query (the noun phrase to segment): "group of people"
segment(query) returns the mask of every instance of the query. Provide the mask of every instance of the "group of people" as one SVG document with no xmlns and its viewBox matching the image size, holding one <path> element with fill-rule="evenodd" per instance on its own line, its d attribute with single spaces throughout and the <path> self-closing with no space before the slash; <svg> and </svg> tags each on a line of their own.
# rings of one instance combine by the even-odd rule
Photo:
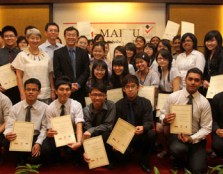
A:
<svg viewBox="0 0 223 174">
<path fill-rule="evenodd" d="M 79 36 L 79 31 L 72 26 L 64 29 L 65 46 L 58 42 L 59 26 L 53 22 L 48 22 L 45 27 L 46 41 L 41 44 L 42 35 L 36 27 L 30 25 L 25 32 L 25 38 L 27 46 L 16 47 L 17 31 L 13 26 L 4 26 L 1 33 L 5 45 L 0 50 L 0 66 L 10 63 L 12 71 L 16 72 L 17 86 L 7 90 L 0 83 L 0 145 L 7 149 L 10 141 L 16 140 L 16 135 L 13 131 L 13 122 L 18 121 L 26 121 L 34 123 L 34 131 L 32 153 L 16 152 L 17 165 L 28 163 L 48 162 L 52 160 L 61 161 L 61 151 L 69 152 L 78 163 L 83 155 L 85 161 L 89 162 L 90 158 L 83 150 L 82 144 L 84 140 L 95 136 L 102 135 L 110 164 L 106 167 L 112 169 L 117 158 L 128 160 L 134 151 L 139 151 L 139 165 L 147 173 L 151 172 L 150 156 L 155 150 L 155 144 L 161 144 L 163 149 L 157 156 L 161 158 L 170 153 L 174 159 L 173 168 L 187 167 L 192 173 L 203 173 L 207 170 L 206 143 L 206 135 L 212 134 L 212 149 L 219 157 L 223 157 L 223 114 L 222 110 L 223 104 L 223 93 L 217 94 L 213 99 L 208 101 L 205 97 L 209 84 L 211 76 L 223 74 L 223 60 L 222 37 L 219 31 L 214 30 L 207 33 L 204 39 L 204 55 L 197 50 L 197 37 L 191 33 L 186 33 L 182 37 L 178 36 L 174 37 L 172 43 L 168 40 L 154 36 L 148 43 L 143 36 L 137 36 L 134 43 L 128 43 L 124 46 L 116 46 L 113 56 L 109 55 L 109 44 L 101 34 L 96 35 L 91 41 L 84 36 Z M 135 134 L 129 146 L 123 155 L 106 142 L 118 118 L 122 118 L 136 127 Z M 54 137 L 58 132 L 52 129 L 51 118 L 70 114 L 77 141 L 69 144 L 65 147 L 56 148 Z M 192 105 L 192 134 L 170 134 L 169 127 L 176 117 L 176 113 L 171 113 L 170 107 L 175 104 Z M 154 86 L 159 93 L 166 93 L 170 94 L 165 104 L 161 110 L 161 115 L 157 118 L 149 100 L 138 96 L 138 91 L 144 86 Z M 107 100 L 107 89 L 122 88 L 124 95 L 117 103 Z M 86 106 L 85 101 L 86 95 L 91 98 L 92 103 Z"/>
</svg>

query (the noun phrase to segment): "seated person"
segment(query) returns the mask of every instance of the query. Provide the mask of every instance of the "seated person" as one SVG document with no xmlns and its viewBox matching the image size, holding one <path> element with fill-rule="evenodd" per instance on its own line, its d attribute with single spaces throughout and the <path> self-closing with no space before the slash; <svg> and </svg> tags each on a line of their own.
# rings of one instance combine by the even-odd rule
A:
<svg viewBox="0 0 223 174">
<path fill-rule="evenodd" d="M 52 127 L 50 119 L 52 118 L 61 116 L 66 115 L 70 115 L 72 120 L 73 125 L 75 132 L 76 138 L 76 142 L 71 143 L 66 146 L 65 149 L 67 151 L 69 151 L 67 147 L 67 146 L 71 149 L 75 151 L 77 151 L 82 145 L 82 133 L 83 135 L 82 126 L 84 121 L 83 116 L 83 112 L 81 104 L 75 100 L 69 98 L 71 94 L 71 82 L 68 76 L 60 76 L 56 81 L 55 85 L 56 91 L 55 91 L 58 98 L 55 100 L 48 106 L 46 114 L 47 120 L 47 135 L 46 142 L 48 147 L 45 152 L 49 154 L 48 156 L 52 156 L 56 160 L 60 160 L 61 156 L 61 150 L 64 149 L 64 148 L 56 148 L 54 137 L 57 133 L 57 131 L 53 130 Z M 76 152 L 77 156 L 79 157 L 81 156 L 80 152 Z"/>
<path fill-rule="evenodd" d="M 115 120 L 116 114 L 116 110 L 115 105 L 112 101 L 106 100 L 107 87 L 104 84 L 100 83 L 99 84 L 95 84 L 91 89 L 89 95 L 91 99 L 92 103 L 84 108 L 84 121 L 85 119 L 84 126 L 84 135 L 83 133 L 84 139 L 100 135 L 102 135 L 102 136 L 107 153 L 109 159 L 111 151 L 111 146 L 110 146 L 106 143 L 108 138 L 110 134 Z M 90 162 L 90 158 L 87 157 L 87 154 L 84 154 L 84 158 L 86 162 Z M 107 166 L 110 167 L 112 166 Z"/>
<path fill-rule="evenodd" d="M 32 78 L 25 81 L 24 86 L 25 100 L 21 101 L 17 104 L 13 105 L 10 111 L 9 117 L 6 123 L 4 134 L 6 139 L 10 142 L 16 139 L 17 135 L 13 131 L 13 123 L 16 121 L 23 121 L 30 122 L 34 123 L 34 130 L 33 145 L 31 153 L 29 152 L 16 152 L 17 164 L 17 166 L 26 164 L 27 162 L 37 164 L 40 162 L 40 154 L 42 155 L 41 151 L 43 146 L 42 143 L 46 136 L 46 120 L 45 113 L 47 108 L 47 104 L 37 100 L 37 98 L 40 93 L 41 88 L 41 84 L 39 80 L 34 78 Z"/>
<path fill-rule="evenodd" d="M 173 168 L 176 169 L 183 167 L 187 167 L 193 174 L 200 173 L 204 174 L 207 168 L 206 153 L 206 142 L 205 137 L 211 132 L 212 124 L 212 117 L 210 105 L 207 99 L 202 95 L 198 91 L 198 90 L 202 83 L 202 71 L 197 68 L 193 68 L 187 71 L 185 82 L 187 87 L 183 89 L 170 94 L 161 112 L 164 113 L 160 115 L 161 123 L 166 124 L 172 124 L 177 114 L 170 112 L 171 105 L 177 104 L 184 105 L 188 104 L 192 105 L 192 111 L 193 109 L 192 118 L 192 135 L 180 133 L 176 134 L 170 134 L 169 141 L 170 152 L 175 158 Z"/>
<path fill-rule="evenodd" d="M 133 150 L 137 150 L 140 152 L 139 163 L 142 168 L 145 172 L 150 173 L 151 171 L 149 163 L 149 156 L 154 146 L 155 138 L 155 131 L 153 131 L 153 122 L 152 107 L 151 102 L 143 97 L 138 96 L 139 84 L 139 82 L 136 76 L 132 75 L 127 75 L 123 80 L 123 90 L 126 95 L 123 99 L 119 100 L 116 104 L 116 115 L 118 120 L 118 116 L 119 117 L 125 120 L 130 123 L 136 127 L 135 135 L 130 144 L 129 149 L 133 148 Z M 125 152 L 128 153 L 128 150 Z"/>
<path fill-rule="evenodd" d="M 10 108 L 12 107 L 12 103 L 8 97 L 2 93 L 0 91 L 0 149 L 3 145 L 4 137 L 3 133 L 5 129 L 5 125 L 7 120 L 9 116 Z M 0 164 L 2 161 L 1 149 L 0 152 Z"/>
<path fill-rule="evenodd" d="M 212 131 L 212 148 L 214 152 L 215 152 L 217 156 L 223 158 L 223 108 L 223 92 L 219 92 L 221 93 L 216 94 L 213 99 L 211 103 L 212 113 L 213 118 Z"/>
</svg>

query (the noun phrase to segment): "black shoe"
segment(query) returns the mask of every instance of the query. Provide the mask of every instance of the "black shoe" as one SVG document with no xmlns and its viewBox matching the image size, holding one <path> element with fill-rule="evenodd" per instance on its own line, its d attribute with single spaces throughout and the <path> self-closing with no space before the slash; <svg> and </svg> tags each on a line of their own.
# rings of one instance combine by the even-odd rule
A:
<svg viewBox="0 0 223 174">
<path fill-rule="evenodd" d="M 109 170 L 113 170 L 115 167 L 113 162 L 110 162 L 108 166 L 107 164 L 106 168 Z"/>
<path fill-rule="evenodd" d="M 150 167 L 148 167 L 150 166 L 142 162 L 139 162 L 139 165 L 145 173 L 152 173 L 152 171 Z"/>
</svg>

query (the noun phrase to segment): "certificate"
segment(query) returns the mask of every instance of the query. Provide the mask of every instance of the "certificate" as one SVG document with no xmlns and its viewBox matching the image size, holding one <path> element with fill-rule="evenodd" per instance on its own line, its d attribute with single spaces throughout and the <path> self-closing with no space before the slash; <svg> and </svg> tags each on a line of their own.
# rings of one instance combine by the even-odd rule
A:
<svg viewBox="0 0 223 174">
<path fill-rule="evenodd" d="M 173 123 L 171 124 L 170 125 L 170 133 L 175 134 L 181 133 L 188 134 L 192 134 L 192 105 L 172 105 L 171 108 L 170 112 L 176 114 L 176 116 Z"/>
<path fill-rule="evenodd" d="M 151 104 L 152 104 L 152 108 L 154 109 L 155 101 L 155 91 L 156 91 L 154 86 L 143 86 L 143 87 L 139 89 L 138 95 L 142 97 L 144 97 L 149 100 L 150 100 Z"/>
<path fill-rule="evenodd" d="M 135 126 L 132 125 L 126 121 L 120 118 L 119 118 L 112 131 L 107 141 L 108 145 L 109 144 L 117 150 L 124 154 L 131 141 L 135 134 L 135 130 L 136 130 Z"/>
<path fill-rule="evenodd" d="M 195 32 L 193 31 L 195 31 L 194 27 L 195 29 L 194 24 L 194 23 L 187 22 L 183 21 L 181 21 L 181 36 L 182 36 L 186 33 L 190 33 L 194 34 Z"/>
<path fill-rule="evenodd" d="M 118 88 L 116 89 L 112 89 L 107 91 L 107 99 L 113 101 L 115 103 L 119 100 L 123 98 L 123 93 L 122 88 Z"/>
<path fill-rule="evenodd" d="M 27 152 L 31 152 L 33 140 L 34 130 L 34 124 L 29 122 L 14 122 L 13 128 L 13 132 L 16 133 L 17 136 L 15 140 L 11 141 L 10 144 L 9 151 L 16 151 Z"/>
<path fill-rule="evenodd" d="M 56 147 L 64 146 L 70 143 L 76 142 L 76 140 L 72 123 L 70 115 L 67 115 L 63 116 L 55 117 L 51 119 L 52 129 L 56 131 L 57 131 L 57 133 L 54 137 L 56 145 Z"/>
<path fill-rule="evenodd" d="M 176 23 L 172 21 L 168 20 L 164 33 L 162 39 L 167 39 L 171 41 L 172 41 L 174 37 L 178 34 L 178 29 L 179 31 L 180 24 Z"/>
<path fill-rule="evenodd" d="M 166 102 L 169 95 L 170 94 L 165 94 L 159 93 L 158 96 L 158 98 L 156 110 L 156 117 L 159 117 L 161 113 L 160 111 L 163 107 L 165 103 Z"/>
<path fill-rule="evenodd" d="M 11 88 L 17 86 L 16 75 L 14 71 L 12 71 L 10 66 L 12 65 L 10 64 L 5 64 L 7 65 L 0 66 L 0 83 L 2 86 L 2 87 L 6 89 L 6 90 Z"/>
<path fill-rule="evenodd" d="M 98 167 L 104 166 L 109 164 L 108 158 L 107 155 L 102 138 L 101 134 L 100 136 L 93 137 L 88 139 L 84 140 L 83 144 L 84 150 L 87 155 L 90 159 L 90 162 L 88 163 L 89 167 L 89 169 L 92 169 Z"/>
<path fill-rule="evenodd" d="M 91 98 L 89 97 L 85 97 L 85 101 L 86 105 L 88 105 L 92 103 Z"/>
<path fill-rule="evenodd" d="M 218 93 L 223 91 L 223 87 L 222 83 L 223 79 L 223 75 L 218 75 L 216 76 L 211 76 L 210 82 L 207 93 L 206 98 L 211 98 L 211 99 Z"/>
</svg>

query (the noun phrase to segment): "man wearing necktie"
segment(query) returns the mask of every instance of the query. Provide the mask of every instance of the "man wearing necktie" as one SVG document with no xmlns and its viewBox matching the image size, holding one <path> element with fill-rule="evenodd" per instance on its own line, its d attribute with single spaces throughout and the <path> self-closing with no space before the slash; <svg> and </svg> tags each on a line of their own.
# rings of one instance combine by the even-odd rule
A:
<svg viewBox="0 0 223 174">
<path fill-rule="evenodd" d="M 176 92 L 172 93 L 168 98 L 162 110 L 162 114 L 160 115 L 160 119 L 163 124 L 170 124 L 174 122 L 176 115 L 175 113 L 170 113 L 170 109 L 171 105 L 179 104 L 183 105 L 188 104 L 192 105 L 192 134 L 190 135 L 179 132 L 178 135 L 174 134 L 170 134 L 169 141 L 169 145 L 170 151 L 175 158 L 173 165 L 173 169 L 178 169 L 184 167 L 188 169 L 194 174 L 201 174 L 205 173 L 207 168 L 206 153 L 206 142 L 205 137 L 211 132 L 212 126 L 212 115 L 210 105 L 207 99 L 198 92 L 198 90 L 202 83 L 202 72 L 197 68 L 193 68 L 188 70 L 185 81 L 186 85 L 186 88 Z"/>
<path fill-rule="evenodd" d="M 151 167 L 149 163 L 149 157 L 153 148 L 155 141 L 155 132 L 153 129 L 153 122 L 152 107 L 151 102 L 143 97 L 138 96 L 139 84 L 139 82 L 136 76 L 132 75 L 127 75 L 123 80 L 123 90 L 126 95 L 123 99 L 119 100 L 116 104 L 116 115 L 118 120 L 118 116 L 136 127 L 135 135 L 134 136 L 128 148 L 129 149 L 131 149 L 136 150 L 140 152 L 139 160 L 139 164 L 142 169 L 147 173 L 151 173 Z M 127 150 L 126 155 L 130 155 L 129 150 Z"/>
<path fill-rule="evenodd" d="M 73 27 L 69 27 L 64 30 L 64 37 L 67 45 L 57 50 L 55 50 L 53 59 L 54 73 L 56 79 L 63 75 L 68 76 L 71 80 L 72 84 L 71 93 L 71 98 L 81 103 L 83 108 L 85 105 L 85 86 L 87 81 L 90 74 L 89 64 L 90 64 L 88 55 L 87 51 L 82 49 L 83 48 L 76 47 L 76 45 L 77 39 L 79 35 L 79 31 L 75 28 Z"/>
<path fill-rule="evenodd" d="M 81 156 L 82 152 L 80 152 L 82 144 L 82 135 L 83 133 L 82 128 L 84 120 L 83 117 L 83 112 L 81 104 L 75 100 L 69 98 L 71 94 L 72 85 L 68 76 L 60 76 L 56 81 L 55 85 L 56 91 L 55 91 L 58 98 L 50 104 L 48 108 L 46 113 L 47 121 L 47 136 L 46 141 L 48 145 L 47 153 L 49 157 L 56 157 L 52 160 L 59 159 L 61 159 L 61 150 L 64 149 L 73 149 L 72 154 L 75 154 L 74 157 L 79 156 Z M 57 148 L 55 142 L 54 137 L 57 133 L 57 131 L 52 129 L 51 120 L 50 122 L 51 118 L 52 118 L 60 116 L 64 116 L 65 115 L 69 115 L 71 116 L 71 120 L 73 125 L 76 139 L 76 142 L 73 142 L 68 144 L 62 148 Z"/>
<path fill-rule="evenodd" d="M 12 26 L 4 26 L 2 30 L 2 34 L 5 44 L 4 48 L 0 48 L 0 66 L 2 66 L 12 62 L 20 51 L 16 48 L 17 34 L 17 33 L 16 29 Z M 9 97 L 13 104 L 15 104 L 19 102 L 20 100 L 20 96 L 19 91 L 17 86 L 7 90 L 0 84 L 0 91 L 4 93 L 5 95 Z M 15 67 L 14 69 L 11 65 L 11 69 L 14 71 L 15 71 Z"/>
<path fill-rule="evenodd" d="M 43 140 L 45 139 L 46 135 L 46 115 L 45 117 L 46 110 L 48 105 L 42 102 L 37 100 L 37 96 L 39 95 L 41 89 L 41 85 L 40 81 L 34 78 L 32 78 L 25 81 L 24 86 L 24 91 L 26 98 L 26 99 L 12 106 L 9 116 L 8 120 L 7 120 L 4 133 L 5 137 L 9 142 L 15 140 L 17 136 L 13 131 L 13 123 L 16 121 L 30 122 L 34 123 L 34 129 L 33 146 L 31 152 L 16 152 L 17 163 L 17 167 L 19 165 L 23 165 L 27 163 L 35 164 L 39 164 L 40 162 L 40 153 L 42 156 L 42 148 L 44 145 Z"/>
</svg>

